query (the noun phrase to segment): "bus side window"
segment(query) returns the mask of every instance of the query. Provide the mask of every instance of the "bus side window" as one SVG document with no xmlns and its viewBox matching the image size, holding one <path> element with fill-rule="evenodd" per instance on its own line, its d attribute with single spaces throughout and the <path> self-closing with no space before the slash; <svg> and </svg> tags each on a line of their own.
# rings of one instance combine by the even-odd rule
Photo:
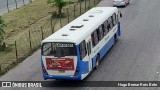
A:
<svg viewBox="0 0 160 90">
<path fill-rule="evenodd" d="M 98 40 L 98 34 L 96 29 L 94 32 L 94 37 L 95 47 L 97 45 L 99 41 Z"/>
<path fill-rule="evenodd" d="M 111 19 L 112 29 L 114 26 L 114 21 L 113 16 L 112 14 Z"/>
<path fill-rule="evenodd" d="M 98 34 L 96 29 L 92 34 L 92 45 L 93 47 L 97 45 L 99 41 L 98 40 Z"/>
<path fill-rule="evenodd" d="M 107 26 L 108 32 L 110 31 L 111 27 L 110 26 L 110 22 L 108 18 L 108 22 Z"/>
<path fill-rule="evenodd" d="M 103 38 L 104 34 L 103 36 L 103 29 L 101 24 L 98 29 L 98 37 L 99 41 Z"/>
<path fill-rule="evenodd" d="M 100 28 L 96 29 L 98 37 L 98 41 L 102 40 L 101 39 L 101 37 L 99 29 Z"/>
<path fill-rule="evenodd" d="M 113 17 L 111 15 L 110 20 L 110 29 L 114 28 L 113 27 Z"/>
<path fill-rule="evenodd" d="M 94 31 L 91 35 L 92 43 L 93 48 L 95 46 L 94 35 Z"/>
<path fill-rule="evenodd" d="M 106 20 L 103 25 L 104 27 L 103 26 L 104 32 L 104 37 L 108 32 L 108 20 Z"/>
<path fill-rule="evenodd" d="M 112 18 L 111 16 L 108 20 L 108 28 L 109 32 L 113 27 L 113 23 Z"/>
<path fill-rule="evenodd" d="M 84 40 L 80 43 L 79 48 L 80 52 L 80 56 L 81 60 L 87 55 L 86 44 L 85 40 Z"/>
<path fill-rule="evenodd" d="M 116 24 L 116 14 L 114 13 L 112 17 L 113 17 L 113 26 L 117 25 Z"/>
<path fill-rule="evenodd" d="M 102 26 L 103 34 L 103 36 L 107 35 L 105 33 L 105 26 L 103 22 Z"/>
</svg>

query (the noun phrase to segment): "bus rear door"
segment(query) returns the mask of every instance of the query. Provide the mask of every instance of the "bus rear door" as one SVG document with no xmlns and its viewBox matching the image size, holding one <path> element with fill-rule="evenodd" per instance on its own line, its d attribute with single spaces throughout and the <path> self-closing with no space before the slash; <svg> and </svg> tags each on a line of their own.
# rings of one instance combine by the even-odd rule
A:
<svg viewBox="0 0 160 90">
<path fill-rule="evenodd" d="M 89 71 L 93 70 L 92 69 L 92 65 L 91 54 L 91 37 L 86 40 L 87 42 L 87 54 L 89 58 L 88 59 Z"/>
</svg>

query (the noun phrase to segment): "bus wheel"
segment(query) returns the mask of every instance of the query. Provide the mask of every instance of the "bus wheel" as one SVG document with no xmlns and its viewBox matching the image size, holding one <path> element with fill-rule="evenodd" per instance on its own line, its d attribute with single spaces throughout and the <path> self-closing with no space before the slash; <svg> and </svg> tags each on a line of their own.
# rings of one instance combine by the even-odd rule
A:
<svg viewBox="0 0 160 90">
<path fill-rule="evenodd" d="M 116 33 L 114 36 L 114 45 L 116 43 L 117 39 Z"/>
<path fill-rule="evenodd" d="M 97 69 L 99 65 L 99 56 L 97 56 L 95 69 Z"/>
</svg>

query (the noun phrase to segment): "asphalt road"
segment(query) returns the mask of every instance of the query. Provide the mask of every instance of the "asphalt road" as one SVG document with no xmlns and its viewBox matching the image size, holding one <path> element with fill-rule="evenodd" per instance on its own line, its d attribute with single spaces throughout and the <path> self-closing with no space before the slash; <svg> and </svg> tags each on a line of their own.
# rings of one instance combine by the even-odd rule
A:
<svg viewBox="0 0 160 90">
<path fill-rule="evenodd" d="M 119 8 L 123 15 L 123 19 L 120 19 L 121 23 L 121 36 L 116 44 L 111 49 L 108 53 L 103 59 L 100 63 L 100 65 L 98 69 L 93 71 L 85 80 L 88 81 L 160 81 L 160 77 L 158 73 L 156 72 L 160 72 L 160 4 L 159 6 L 160 0 L 131 0 L 130 4 L 127 7 L 123 8 L 124 7 Z M 24 81 L 32 81 L 34 80 L 39 81 L 43 81 L 42 75 L 41 74 L 40 55 L 40 51 L 37 51 L 30 57 L 20 64 L 15 68 L 11 70 L 5 75 L 1 77 L 0 76 L 0 80 L 5 80 L 5 81 L 9 80 Z M 101 87 L 102 88 L 95 87 L 91 87 L 85 88 L 87 87 L 61 88 L 11 88 L 15 90 L 17 89 L 32 90 L 50 90 L 52 89 L 61 90 L 65 89 L 70 90 L 74 89 L 75 90 L 93 90 L 127 90 L 160 90 L 159 88 L 145 88 L 147 87 L 141 88 L 119 88 L 111 87 L 113 88 Z M 98 6 L 112 6 L 112 0 L 102 0 L 104 1 L 100 2 Z M 4 89 L 12 89 L 10 88 L 1 88 Z"/>
<path fill-rule="evenodd" d="M 26 4 L 30 2 L 30 0 L 24 0 L 24 2 L 23 4 L 23 0 L 8 0 L 8 4 L 9 10 L 15 9 L 16 7 L 16 1 L 17 3 L 17 7 L 19 7 L 23 5 L 24 5 L 24 3 Z M 0 0 L 0 15 L 6 12 L 8 12 L 7 4 L 7 0 Z"/>
</svg>

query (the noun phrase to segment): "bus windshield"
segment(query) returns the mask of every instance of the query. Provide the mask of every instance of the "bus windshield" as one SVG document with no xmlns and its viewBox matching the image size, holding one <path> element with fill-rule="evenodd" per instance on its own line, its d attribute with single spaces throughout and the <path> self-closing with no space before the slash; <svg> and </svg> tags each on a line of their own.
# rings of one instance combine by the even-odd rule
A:
<svg viewBox="0 0 160 90">
<path fill-rule="evenodd" d="M 53 42 L 55 43 L 44 43 L 42 46 L 42 55 L 45 56 L 52 56 L 57 57 L 72 56 L 76 56 L 76 48 L 74 44 L 72 43 L 57 43 Z"/>
</svg>

